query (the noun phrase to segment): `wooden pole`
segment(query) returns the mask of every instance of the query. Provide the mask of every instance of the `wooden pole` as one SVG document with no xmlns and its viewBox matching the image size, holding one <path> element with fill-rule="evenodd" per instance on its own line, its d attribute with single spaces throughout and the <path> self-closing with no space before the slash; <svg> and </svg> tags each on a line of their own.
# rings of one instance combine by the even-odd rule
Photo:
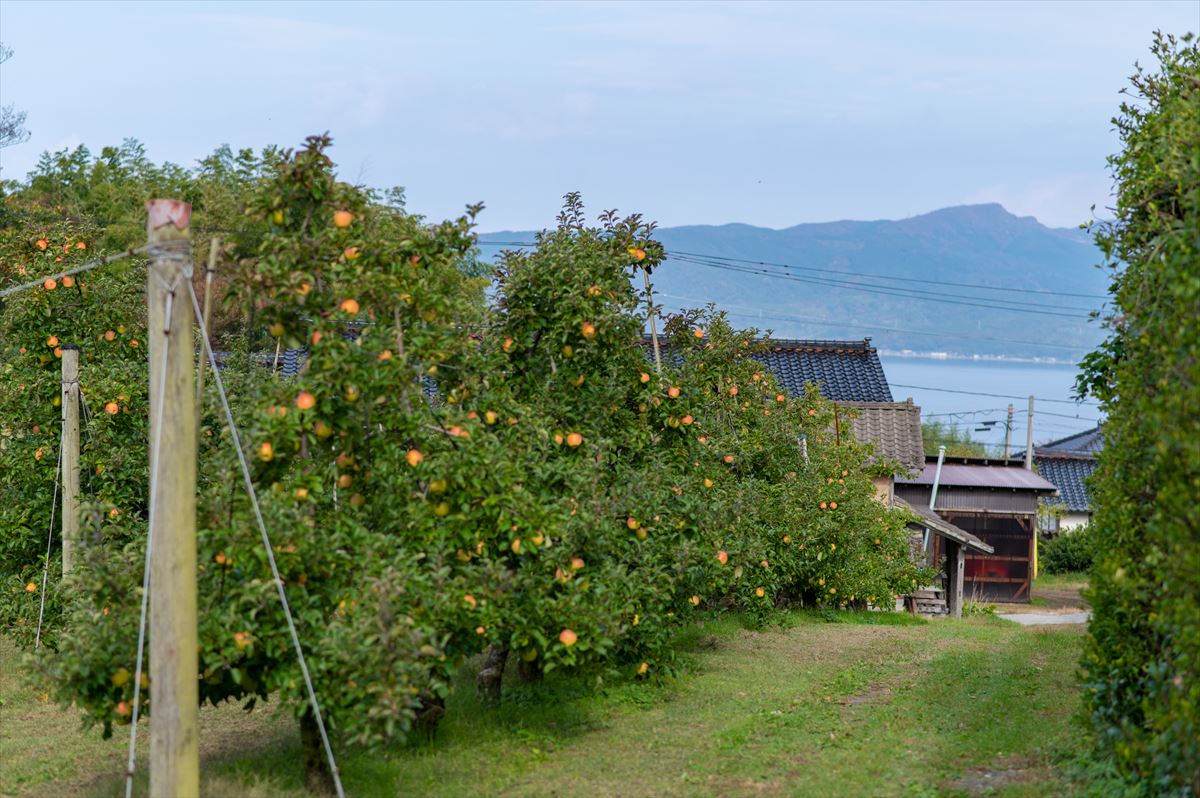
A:
<svg viewBox="0 0 1200 798">
<path fill-rule="evenodd" d="M 1004 458 L 1006 460 L 1010 457 L 1011 451 L 1011 441 L 1013 428 L 1014 414 L 1014 406 L 1010 403 L 1007 409 L 1007 418 L 1005 431 Z"/>
<path fill-rule="evenodd" d="M 151 511 L 154 520 L 149 531 L 153 541 L 150 587 L 150 687 L 151 698 L 150 795 L 156 798 L 191 798 L 199 795 L 198 734 L 197 560 L 195 528 L 196 456 L 197 449 L 192 358 L 193 312 L 186 285 L 191 278 L 190 247 L 190 204 L 160 199 L 147 203 L 150 256 L 147 296 L 150 371 Z"/>
<path fill-rule="evenodd" d="M 661 376 L 661 359 L 659 343 L 656 330 L 656 325 L 655 316 L 652 298 L 652 289 L 649 270 L 644 268 L 643 270 L 647 295 L 648 309 L 648 315 L 656 368 L 656 373 Z"/>
<path fill-rule="evenodd" d="M 205 276 L 205 287 L 203 307 L 203 321 L 205 330 L 209 330 L 212 285 L 215 274 L 220 245 L 220 238 L 213 238 L 210 245 L 210 249 Z M 200 428 L 201 422 L 206 370 L 208 363 L 208 353 L 207 338 L 201 341 L 197 374 L 196 399 L 196 429 Z"/>
<path fill-rule="evenodd" d="M 61 364 L 62 466 L 62 564 L 64 577 L 73 570 L 80 543 L 78 506 L 80 479 L 79 385 L 78 378 L 79 352 L 78 346 L 63 346 Z"/>
<path fill-rule="evenodd" d="M 1027 470 L 1032 470 L 1033 466 L 1033 443 L 1034 405 L 1035 397 L 1030 394 L 1029 401 L 1027 424 L 1027 436 L 1024 465 Z"/>
</svg>

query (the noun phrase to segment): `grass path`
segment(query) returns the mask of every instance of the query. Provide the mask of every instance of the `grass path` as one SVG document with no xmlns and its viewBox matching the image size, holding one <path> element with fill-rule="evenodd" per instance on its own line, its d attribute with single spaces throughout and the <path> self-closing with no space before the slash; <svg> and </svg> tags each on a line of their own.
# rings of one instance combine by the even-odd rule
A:
<svg viewBox="0 0 1200 798">
<path fill-rule="evenodd" d="M 681 644 L 690 651 L 691 672 L 660 686 L 621 683 L 596 693 L 569 682 L 514 690 L 498 710 L 479 707 L 468 688 L 456 692 L 436 740 L 384 755 L 344 754 L 341 763 L 349 793 L 360 796 L 877 796 L 1072 795 L 1077 789 L 1056 769 L 1054 755 L 1076 750 L 1079 736 L 1071 718 L 1079 700 L 1074 675 L 1082 631 L 1079 627 L 1029 629 L 987 618 L 927 623 L 828 623 L 800 614 L 788 627 L 748 632 L 729 618 L 690 630 Z M 124 742 L 82 737 L 69 713 L 18 695 L 9 678 L 0 678 L 0 795 L 59 794 L 64 789 L 84 797 L 116 794 Z M 302 796 L 296 735 L 285 719 L 225 708 L 207 711 L 205 789 L 209 795 Z M 35 716 L 15 723 L 42 726 L 59 741 L 41 738 L 35 746 L 14 738 L 10 710 L 17 703 Z M 73 757 L 81 762 L 75 773 L 64 764 Z"/>
</svg>

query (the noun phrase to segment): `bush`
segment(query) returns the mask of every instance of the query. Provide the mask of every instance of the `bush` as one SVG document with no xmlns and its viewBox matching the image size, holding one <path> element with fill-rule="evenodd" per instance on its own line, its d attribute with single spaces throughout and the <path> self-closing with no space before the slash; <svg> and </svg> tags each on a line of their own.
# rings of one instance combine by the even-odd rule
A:
<svg viewBox="0 0 1200 798">
<path fill-rule="evenodd" d="M 1062 533 L 1053 538 L 1039 540 L 1039 566 L 1048 574 L 1060 574 L 1074 572 L 1090 572 L 1093 563 L 1095 534 L 1089 524 L 1084 526 Z"/>
<path fill-rule="evenodd" d="M 1102 227 L 1097 238 L 1113 269 L 1107 341 L 1085 360 L 1079 388 L 1099 398 L 1105 414 L 1105 446 L 1091 482 L 1097 558 L 1087 596 L 1093 609 L 1083 660 L 1086 699 L 1101 753 L 1113 757 L 1122 772 L 1157 795 L 1190 796 L 1200 794 L 1200 509 L 1195 497 L 1200 479 L 1200 349 L 1200 256 L 1200 53 L 1191 35 L 1181 40 L 1159 34 L 1152 49 L 1159 63 L 1154 74 L 1139 68 L 1132 80 L 1132 96 L 1115 120 L 1124 150 L 1109 161 L 1117 183 L 1116 219 Z"/>
</svg>

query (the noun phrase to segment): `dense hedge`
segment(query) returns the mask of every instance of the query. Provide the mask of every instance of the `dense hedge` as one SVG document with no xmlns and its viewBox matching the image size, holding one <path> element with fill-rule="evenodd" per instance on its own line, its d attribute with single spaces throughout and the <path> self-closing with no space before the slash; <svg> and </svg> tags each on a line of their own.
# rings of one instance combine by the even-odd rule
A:
<svg viewBox="0 0 1200 798">
<path fill-rule="evenodd" d="M 1098 557 L 1089 597 L 1094 609 L 1083 661 L 1087 702 L 1100 748 L 1149 793 L 1177 796 L 1200 794 L 1200 502 L 1196 501 L 1200 478 L 1200 252 L 1200 54 L 1193 39 L 1158 36 L 1153 49 L 1158 62 L 1155 72 L 1139 69 L 1132 79 L 1131 98 L 1115 121 L 1124 150 L 1110 159 L 1118 190 L 1115 221 L 1102 226 L 1097 238 L 1112 264 L 1112 310 L 1106 319 L 1109 339 L 1085 360 L 1081 388 L 1099 398 L 1106 413 L 1105 447 L 1091 485 Z"/>
<path fill-rule="evenodd" d="M 1039 564 L 1042 570 L 1049 574 L 1089 572 L 1093 564 L 1095 534 L 1089 524 L 1076 528 L 1039 543 Z"/>
</svg>

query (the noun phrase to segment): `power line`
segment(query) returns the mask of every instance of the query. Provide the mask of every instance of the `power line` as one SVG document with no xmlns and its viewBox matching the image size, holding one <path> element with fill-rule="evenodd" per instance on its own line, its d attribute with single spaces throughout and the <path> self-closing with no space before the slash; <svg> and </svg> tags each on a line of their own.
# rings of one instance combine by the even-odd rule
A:
<svg viewBox="0 0 1200 798">
<path fill-rule="evenodd" d="M 1108 299 L 1108 296 L 1034 289 L 1029 289 L 995 286 L 973 283 L 966 283 L 905 277 L 866 272 L 859 273 L 790 264 L 687 252 L 680 250 L 668 251 L 668 255 L 672 254 L 767 266 L 772 266 L 853 277 L 860 277 L 911 283 L 916 283 L 1018 293 L 1028 293 L 1044 295 L 1094 299 Z"/>
<path fill-rule="evenodd" d="M 1109 296 L 1091 294 L 1011 287 L 909 277 L 901 277 L 870 272 L 852 272 L 786 263 L 740 258 L 735 257 L 667 249 L 667 257 L 682 260 L 695 258 L 727 262 L 733 264 L 745 264 L 792 269 L 851 278 L 886 280 L 903 283 L 916 283 L 1012 293 L 1108 300 Z M 532 242 L 502 241 L 479 241 L 480 246 L 501 246 L 532 247 L 537 245 Z M 1083 308 L 1069 308 L 1077 310 L 1086 310 Z M 702 265 L 714 265 L 709 262 Z"/>
<path fill-rule="evenodd" d="M 1029 396 L 1008 395 L 934 387 L 889 383 L 894 387 L 969 395 L 996 398 L 1027 400 Z M 1076 405 L 1093 404 L 1085 400 L 1081 401 L 1044 398 L 1036 398 L 1036 401 L 1041 402 L 1055 403 Z"/>
<path fill-rule="evenodd" d="M 863 285 L 846 281 L 778 273 L 763 269 L 711 262 L 688 258 L 678 258 L 683 261 L 711 268 L 809 284 L 841 288 L 873 294 L 949 304 L 1038 315 L 1085 320 L 1089 319 L 1091 315 L 1085 315 L 1038 309 L 1052 306 L 1029 307 L 1027 302 L 1024 306 L 1011 306 L 1004 304 L 1010 300 L 985 300 L 986 298 L 926 291 L 899 289 Z M 1070 308 L 1076 310 L 1084 310 L 1080 308 Z"/>
<path fill-rule="evenodd" d="M 958 340 L 969 340 L 1046 347 L 1078 352 L 1086 349 L 1086 347 L 1042 342 L 981 336 L 960 335 L 952 333 L 942 333 L 876 325 L 867 325 L 850 322 L 827 322 L 810 320 L 800 316 L 776 314 L 728 312 L 734 316 L 752 319 L 760 319 L 778 321 L 791 321 L 814 326 L 839 327 L 920 335 Z M 659 296 L 690 302 L 705 302 L 705 300 L 663 293 Z M 753 311 L 751 306 L 745 306 L 722 304 L 721 308 L 742 307 Z"/>
</svg>

